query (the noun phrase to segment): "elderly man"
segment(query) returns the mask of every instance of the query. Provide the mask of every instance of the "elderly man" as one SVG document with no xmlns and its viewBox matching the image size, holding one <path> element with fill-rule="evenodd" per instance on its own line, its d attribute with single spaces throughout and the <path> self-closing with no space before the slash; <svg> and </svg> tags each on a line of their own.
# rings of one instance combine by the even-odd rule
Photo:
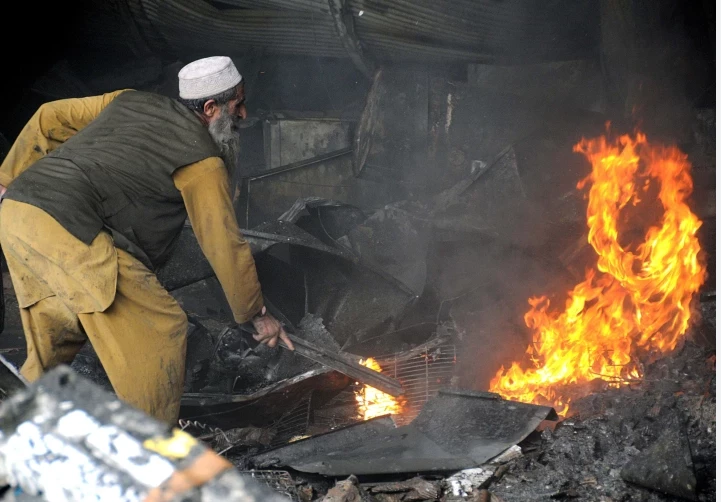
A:
<svg viewBox="0 0 721 502">
<path fill-rule="evenodd" d="M 234 166 L 238 143 L 235 122 L 246 117 L 243 80 L 228 57 L 211 57 L 192 62 L 179 71 L 179 100 L 131 89 L 83 99 L 69 99 L 44 104 L 25 126 L 0 168 L 0 184 L 5 192 L 0 211 L 0 238 L 20 307 L 28 354 L 20 372 L 32 382 L 53 366 L 70 362 L 88 339 L 99 357 L 119 398 L 168 423 L 177 420 L 183 385 L 186 346 L 187 316 L 159 282 L 152 271 L 165 261 L 188 217 L 203 251 L 215 271 L 238 323 L 253 321 L 259 341 L 274 347 L 279 337 L 292 346 L 279 322 L 266 313 L 251 251 L 239 231 L 230 199 L 228 170 Z"/>
</svg>

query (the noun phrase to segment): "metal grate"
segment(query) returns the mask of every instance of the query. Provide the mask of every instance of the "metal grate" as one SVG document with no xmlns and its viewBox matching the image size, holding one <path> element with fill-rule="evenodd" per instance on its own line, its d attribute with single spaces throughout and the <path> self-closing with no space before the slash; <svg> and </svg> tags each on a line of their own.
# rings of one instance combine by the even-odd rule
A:
<svg viewBox="0 0 721 502">
<path fill-rule="evenodd" d="M 403 414 L 395 417 L 394 420 L 398 426 L 407 424 L 413 420 L 427 401 L 436 395 L 441 388 L 450 386 L 457 358 L 455 345 L 448 344 L 425 350 L 419 354 L 401 353 L 375 357 L 384 373 L 400 381 L 405 390 L 404 397 L 406 401 Z"/>
<path fill-rule="evenodd" d="M 319 409 L 314 410 L 313 417 L 313 424 L 316 429 L 324 432 L 347 426 L 362 420 L 358 417 L 358 406 L 354 392 L 360 389 L 361 385 L 352 385 L 344 390 Z"/>
<path fill-rule="evenodd" d="M 293 501 L 299 502 L 301 500 L 298 491 L 292 478 L 287 471 L 259 470 L 251 470 L 249 471 L 240 471 L 241 475 L 251 477 L 266 485 L 273 490 Z"/>
<path fill-rule="evenodd" d="M 449 386 L 453 376 L 456 360 L 456 349 L 454 345 L 448 344 L 417 352 L 405 352 L 375 357 L 385 374 L 398 379 L 404 387 L 405 411 L 402 415 L 394 416 L 393 418 L 397 426 L 405 425 L 413 420 L 427 401 L 436 395 L 441 388 Z M 361 421 L 358 416 L 358 410 L 355 394 L 363 386 L 356 384 L 343 391 L 321 408 L 314 411 L 313 425 L 320 429 L 331 430 Z"/>
</svg>

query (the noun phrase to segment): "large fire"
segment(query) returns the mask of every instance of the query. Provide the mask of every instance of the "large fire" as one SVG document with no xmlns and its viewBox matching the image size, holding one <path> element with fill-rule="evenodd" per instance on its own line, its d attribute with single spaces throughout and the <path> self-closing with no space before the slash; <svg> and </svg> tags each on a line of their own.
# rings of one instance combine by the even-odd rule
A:
<svg viewBox="0 0 721 502">
<path fill-rule="evenodd" d="M 587 269 L 586 278 L 570 292 L 563 312 L 552 312 L 547 296 L 529 298 L 530 309 L 525 316 L 525 322 L 533 332 L 534 341 L 527 349 L 530 361 L 526 370 L 516 361 L 507 370 L 502 367 L 491 382 L 491 390 L 513 400 L 553 405 L 564 414 L 568 411 L 570 401 L 584 384 L 599 378 L 617 386 L 641 377 L 643 369 L 639 359 L 668 352 L 675 348 L 688 328 L 691 312 L 691 300 L 705 279 L 705 267 L 699 262 L 700 245 L 696 233 L 702 224 L 685 202 L 693 190 L 688 157 L 675 147 L 651 146 L 643 134 L 625 135 L 613 141 L 604 137 L 588 140 L 582 139 L 573 150 L 585 155 L 592 165 L 592 173 L 578 184 L 579 190 L 589 185 L 587 214 L 588 240 L 598 255 L 596 269 Z M 653 213 L 649 201 L 653 197 L 660 218 L 636 241 L 623 230 L 624 223 Z"/>
<path fill-rule="evenodd" d="M 356 400 L 358 404 L 358 412 L 361 419 L 366 420 L 384 415 L 400 415 L 403 411 L 403 406 L 402 402 L 390 395 L 382 392 L 375 388 L 368 385 L 364 385 L 361 390 L 356 392 Z M 361 359 L 359 363 L 364 366 L 378 372 L 383 370 L 376 360 L 371 357 L 365 360 Z"/>
</svg>

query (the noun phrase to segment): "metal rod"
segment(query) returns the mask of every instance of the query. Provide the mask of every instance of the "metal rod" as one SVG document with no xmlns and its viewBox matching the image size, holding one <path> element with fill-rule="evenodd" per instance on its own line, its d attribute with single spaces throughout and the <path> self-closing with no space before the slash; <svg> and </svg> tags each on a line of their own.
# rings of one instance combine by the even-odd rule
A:
<svg viewBox="0 0 721 502">
<path fill-rule="evenodd" d="M 288 336 L 295 346 L 295 350 L 298 354 L 344 374 L 364 384 L 369 385 L 385 393 L 395 397 L 402 395 L 404 392 L 403 388 L 398 381 L 380 373 L 367 368 L 349 360 L 350 355 L 330 352 L 321 347 L 316 346 L 292 334 L 288 334 Z M 282 342 L 279 344 L 284 348 L 289 348 Z"/>
<path fill-rule="evenodd" d="M 307 159 L 280 166 L 255 175 L 251 175 L 247 177 L 250 181 L 254 181 L 265 178 L 306 167 L 326 161 L 347 155 L 352 153 L 352 147 L 347 147 L 326 153 Z"/>
</svg>

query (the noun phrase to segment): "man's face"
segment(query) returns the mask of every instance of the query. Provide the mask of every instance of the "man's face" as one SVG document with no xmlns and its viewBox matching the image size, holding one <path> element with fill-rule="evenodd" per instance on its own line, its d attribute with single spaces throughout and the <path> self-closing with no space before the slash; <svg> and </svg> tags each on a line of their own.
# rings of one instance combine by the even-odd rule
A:
<svg viewBox="0 0 721 502">
<path fill-rule="evenodd" d="M 229 113 L 240 118 L 241 120 L 245 120 L 247 116 L 247 112 L 245 104 L 245 96 L 244 85 L 242 84 L 236 88 L 236 98 L 230 100 L 228 104 Z"/>
<path fill-rule="evenodd" d="M 236 98 L 232 99 L 225 105 L 216 106 L 217 109 L 210 120 L 208 127 L 209 132 L 221 152 L 221 156 L 224 161 L 229 173 L 233 172 L 236 166 L 239 149 L 240 138 L 238 132 L 238 122 L 246 118 L 247 114 L 245 106 L 245 99 L 244 88 L 242 85 L 237 88 Z"/>
</svg>

